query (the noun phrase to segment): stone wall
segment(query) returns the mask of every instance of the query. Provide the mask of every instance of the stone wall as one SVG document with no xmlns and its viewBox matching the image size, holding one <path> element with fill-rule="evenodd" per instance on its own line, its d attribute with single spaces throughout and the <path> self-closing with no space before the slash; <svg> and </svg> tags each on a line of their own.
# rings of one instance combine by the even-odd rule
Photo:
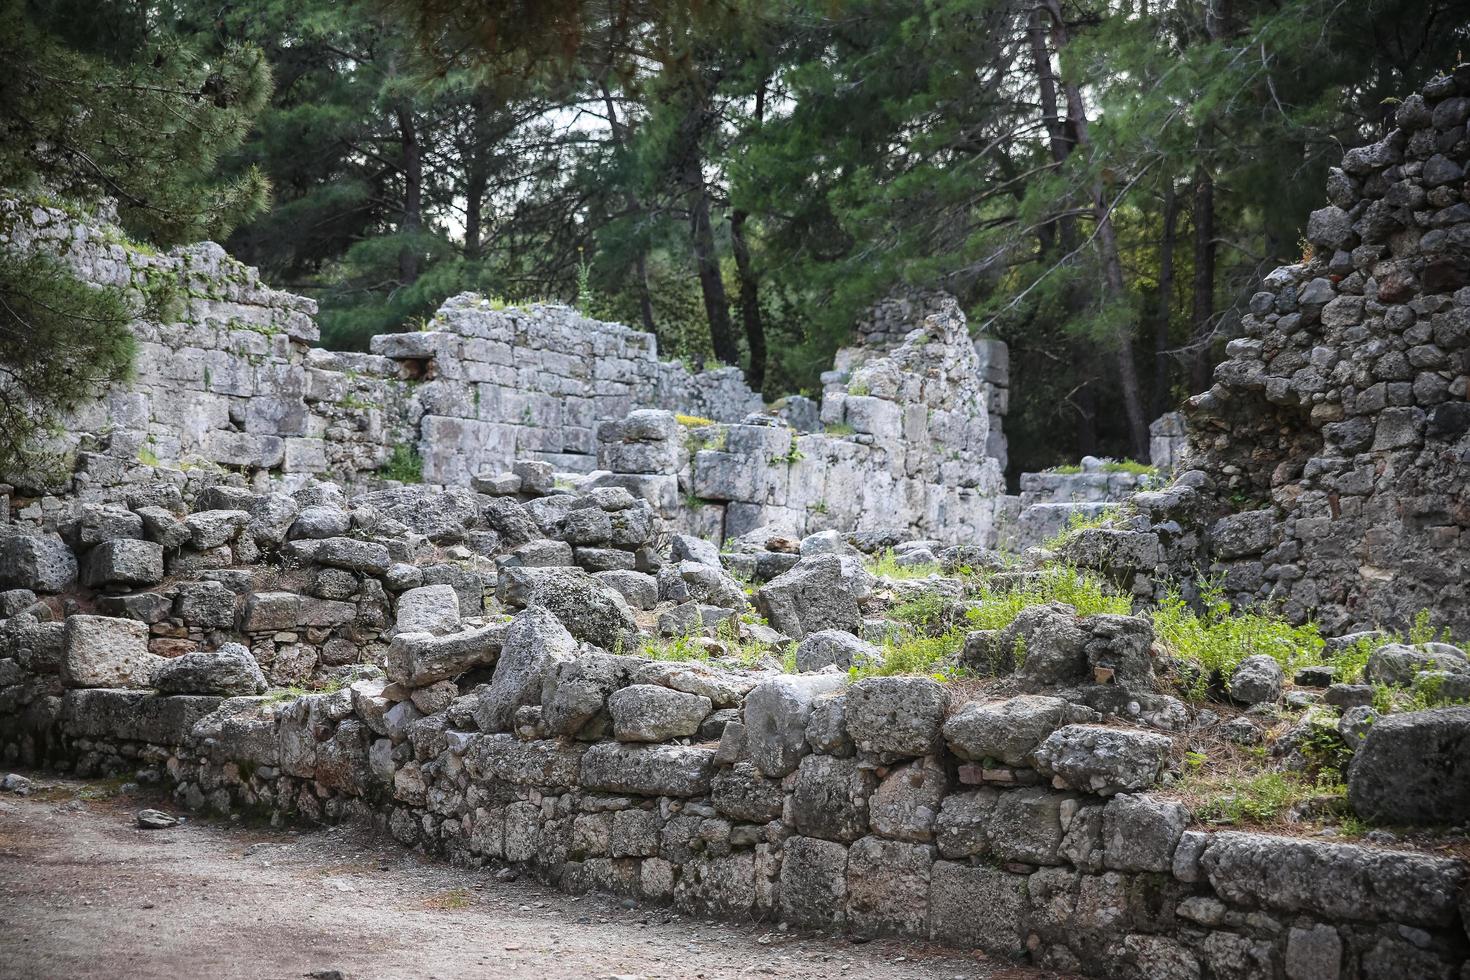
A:
<svg viewBox="0 0 1470 980">
<path fill-rule="evenodd" d="M 1403 629 L 1421 608 L 1463 637 L 1470 627 L 1464 584 L 1470 580 L 1470 361 L 1470 188 L 1464 170 L 1469 159 L 1470 73 L 1463 65 L 1398 105 L 1395 129 L 1377 143 L 1348 151 L 1328 179 L 1328 205 L 1310 215 L 1306 260 L 1271 272 L 1251 300 L 1242 338 L 1231 342 L 1209 388 L 1186 405 L 1190 443 L 1179 481 L 1164 491 L 1138 495 L 1133 519 L 1077 542 L 1078 557 L 1109 566 L 1141 595 L 1156 595 L 1167 579 L 1186 580 L 1199 571 L 1221 576 L 1228 595 L 1237 602 L 1278 602 L 1295 621 L 1314 617 L 1330 635 L 1382 626 Z"/>
<path fill-rule="evenodd" d="M 683 424 L 647 412 L 604 426 L 599 433 L 599 467 L 610 472 L 600 482 L 625 487 L 655 504 L 674 527 L 720 541 L 767 526 L 798 538 L 823 530 L 890 530 L 901 537 L 994 545 L 997 507 L 1004 494 L 999 462 L 991 453 L 991 412 L 996 389 L 985 381 L 977 347 L 953 298 L 946 298 L 896 342 L 891 330 L 875 335 L 886 345 L 844 349 L 836 358 L 838 369 L 828 373 L 819 413 L 823 432 L 801 433 L 776 417 L 755 415 L 738 424 Z M 886 315 L 878 320 L 891 329 L 895 318 Z"/>
<path fill-rule="evenodd" d="M 591 655 L 552 630 L 547 680 L 528 690 L 512 721 L 493 723 L 462 698 L 425 715 L 379 679 L 292 700 L 72 688 L 59 697 L 43 749 L 50 760 L 85 776 L 124 772 L 166 782 L 184 806 L 218 814 L 249 812 L 302 821 L 368 820 L 403 843 L 469 868 L 512 867 L 572 892 L 595 890 L 673 906 L 690 914 L 786 922 L 799 927 L 932 939 L 1069 972 L 1141 980 L 1459 977 L 1466 961 L 1465 864 L 1455 859 L 1302 838 L 1188 829 L 1181 804 L 1139 791 L 1162 761 L 1119 729 L 1067 722 L 1066 712 L 989 706 L 1012 725 L 989 735 L 980 705 L 952 715 L 946 688 L 926 678 L 880 678 L 852 684 L 830 673 L 753 681 L 700 667 Z M 479 643 L 483 659 L 501 658 L 499 671 L 525 668 L 513 626 Z M 1040 768 L 967 760 L 987 738 Z"/>
<path fill-rule="evenodd" d="M 805 398 L 785 399 L 771 416 L 734 367 L 693 374 L 680 363 L 659 361 L 654 336 L 554 305 L 504 306 L 470 293 L 452 297 L 419 332 L 378 335 L 367 354 L 334 352 L 308 346 L 317 340 L 313 301 L 264 287 L 252 271 L 208 243 L 160 255 L 126 242 L 105 213 L 75 218 L 54 207 L 11 204 L 3 223 L 10 247 L 53 251 L 91 282 L 178 295 L 163 323 L 141 319 L 132 326 L 139 340 L 138 376 L 78 410 L 67 422 L 63 452 L 76 476 L 67 501 L 118 502 L 137 483 L 167 478 L 191 495 L 229 470 L 242 473 L 256 490 L 268 490 L 273 478 L 290 491 L 317 477 L 374 487 L 385 464 L 412 448 L 427 484 L 468 487 L 476 476 L 507 472 L 516 460 L 540 460 L 567 474 L 610 468 L 677 524 L 718 538 L 777 523 L 800 536 L 809 530 L 897 528 L 945 540 L 991 542 L 1005 446 L 998 424 L 1005 410 L 1005 345 L 971 341 L 954 299 L 939 293 L 886 301 L 858 326 L 858 346 L 840 352 L 820 406 Z M 599 443 L 599 426 L 644 408 L 680 413 L 691 429 L 655 470 Z M 24 491 L 41 491 L 41 481 L 14 475 Z M 61 498 L 49 497 L 40 506 L 57 510 Z M 697 420 L 729 424 L 712 430 Z"/>
</svg>

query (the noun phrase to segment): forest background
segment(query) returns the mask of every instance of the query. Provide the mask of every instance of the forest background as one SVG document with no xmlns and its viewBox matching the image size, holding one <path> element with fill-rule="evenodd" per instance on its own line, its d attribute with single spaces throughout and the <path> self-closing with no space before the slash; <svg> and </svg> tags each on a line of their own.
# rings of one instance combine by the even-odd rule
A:
<svg viewBox="0 0 1470 980">
<path fill-rule="evenodd" d="M 1463 5 L 1446 0 L 547 0 L 0 0 L 0 57 L 13 67 L 0 85 L 0 187 L 80 201 L 114 198 L 130 234 L 158 246 L 212 235 L 274 285 L 316 297 L 326 347 L 363 348 L 374 333 L 416 329 L 448 295 L 471 289 L 510 303 L 553 298 L 657 334 L 662 354 L 698 365 L 737 364 L 767 397 L 821 390 L 818 378 L 866 305 L 903 286 L 944 288 L 958 297 L 975 331 L 1011 345 L 1011 476 L 1093 453 L 1147 459 L 1147 422 L 1204 388 L 1263 273 L 1303 256 L 1302 229 L 1342 151 L 1388 131 L 1397 99 L 1457 62 L 1470 31 Z M 55 407 L 129 368 L 128 299 L 71 282 L 56 266 L 0 257 L 0 366 L 31 400 L 0 413 L 0 464 L 47 425 Z M 37 336 L 68 352 L 62 363 L 38 357 Z"/>
</svg>

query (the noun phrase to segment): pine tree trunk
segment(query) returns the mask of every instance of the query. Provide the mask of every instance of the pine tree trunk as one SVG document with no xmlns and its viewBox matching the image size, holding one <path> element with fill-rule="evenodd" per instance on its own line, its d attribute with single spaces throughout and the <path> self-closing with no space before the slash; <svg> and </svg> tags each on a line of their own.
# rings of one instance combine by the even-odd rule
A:
<svg viewBox="0 0 1470 980">
<path fill-rule="evenodd" d="M 640 245 L 634 261 L 640 313 L 643 328 L 650 333 L 656 331 L 647 266 L 647 250 Z M 599 86 L 614 143 L 620 153 L 626 151 L 627 137 L 627 128 L 620 120 L 605 76 L 599 80 Z M 627 205 L 632 216 L 636 218 L 643 216 L 644 208 L 636 192 L 629 191 L 626 196 Z"/>
<path fill-rule="evenodd" d="M 747 380 L 752 389 L 759 391 L 763 388 L 766 370 L 766 347 L 764 327 L 759 306 L 758 281 L 752 266 L 745 234 L 746 211 L 736 209 L 730 216 L 732 249 L 740 284 L 740 303 L 742 319 L 750 358 Z"/>
<path fill-rule="evenodd" d="M 696 162 L 686 172 L 686 183 L 688 187 L 691 241 L 715 358 L 724 364 L 734 365 L 739 363 L 739 352 L 734 339 L 729 313 L 729 302 L 722 281 L 712 227 L 709 197 L 697 155 L 691 147 L 690 157 Z"/>
<path fill-rule="evenodd" d="M 1195 173 L 1193 199 L 1194 234 L 1193 238 L 1194 266 L 1192 307 L 1193 341 L 1191 380 L 1194 392 L 1204 391 L 1210 384 L 1210 366 L 1211 339 L 1214 327 L 1214 298 L 1216 257 L 1214 191 L 1212 176 L 1203 164 L 1197 164 Z"/>
<path fill-rule="evenodd" d="M 401 147 L 401 175 L 403 182 L 403 206 L 399 232 L 415 238 L 422 229 L 423 219 L 422 193 L 423 181 L 421 148 L 413 114 L 408 106 L 400 104 L 396 110 Z M 420 259 L 418 243 L 412 241 L 400 250 L 398 261 L 400 285 L 409 285 L 417 280 L 420 270 Z"/>
<path fill-rule="evenodd" d="M 1028 37 L 1037 78 L 1042 120 L 1048 135 L 1048 146 L 1055 170 L 1060 168 L 1076 144 L 1075 134 L 1059 112 L 1058 83 L 1048 46 L 1041 7 L 1032 9 L 1028 22 Z M 1075 388 L 1068 402 L 1074 409 L 1074 449 L 1078 456 L 1096 455 L 1097 451 L 1096 353 L 1086 338 L 1074 336 L 1068 339 Z M 1079 239 L 1076 217 L 1065 215 L 1039 229 L 1043 254 L 1069 255 L 1077 248 Z M 1064 301 L 1070 317 L 1079 313 L 1083 302 L 1076 287 L 1068 286 Z"/>
<path fill-rule="evenodd" d="M 1116 366 L 1131 450 L 1135 458 L 1146 458 L 1148 449 L 1147 421 L 1144 417 L 1142 394 L 1133 351 L 1132 331 L 1123 327 L 1114 339 Z M 1108 293 L 1119 301 L 1126 295 L 1126 285 L 1109 203 L 1101 181 L 1095 181 L 1092 190 L 1092 206 L 1099 249 L 1103 260 L 1105 285 Z M 1069 123 L 1078 148 L 1084 149 L 1091 145 L 1085 106 L 1078 86 L 1072 81 L 1063 84 Z M 1046 8 L 1052 19 L 1053 32 L 1059 51 L 1067 45 L 1067 31 L 1058 0 L 1045 0 Z"/>
<path fill-rule="evenodd" d="M 1158 306 L 1155 317 L 1153 394 L 1151 414 L 1156 418 L 1169 409 L 1171 364 L 1168 352 L 1170 346 L 1169 333 L 1172 309 L 1172 296 L 1174 285 L 1174 253 L 1176 241 L 1178 217 L 1178 202 L 1176 192 L 1171 178 L 1165 186 L 1163 209 L 1163 226 L 1161 239 Z"/>
</svg>

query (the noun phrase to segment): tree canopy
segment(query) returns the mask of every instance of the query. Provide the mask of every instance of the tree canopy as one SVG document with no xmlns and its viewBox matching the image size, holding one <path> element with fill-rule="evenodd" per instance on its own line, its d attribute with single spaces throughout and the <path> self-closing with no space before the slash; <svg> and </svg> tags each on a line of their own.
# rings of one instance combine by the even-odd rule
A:
<svg viewBox="0 0 1470 980">
<path fill-rule="evenodd" d="M 768 396 L 819 389 L 819 376 L 865 306 L 898 287 L 945 288 L 960 298 L 975 330 L 1007 340 L 1012 349 L 1012 469 L 1033 469 L 1087 453 L 1142 456 L 1148 421 L 1205 385 L 1261 273 L 1299 256 L 1302 227 L 1341 151 L 1388 128 L 1395 100 L 1454 62 L 1470 31 L 1452 0 L 709 0 L 674 5 L 640 0 L 169 0 L 164 5 L 101 4 L 110 20 L 68 16 L 68 3 L 6 4 L 41 45 L 11 44 L 25 74 L 70 81 L 0 96 L 3 125 L 32 135 L 0 150 L 7 173 L 69 192 L 79 183 L 117 197 L 133 228 L 168 239 L 235 228 L 225 244 L 276 284 L 318 297 L 326 343 L 361 348 L 373 333 L 414 327 L 451 294 L 472 288 L 511 301 L 556 297 L 656 333 L 665 356 L 738 364 Z M 106 147 L 97 172 L 58 146 Z M 82 98 L 114 101 L 103 117 L 69 111 Z M 266 181 L 274 188 L 269 212 L 254 211 Z M 140 130 L 171 133 L 169 140 L 127 138 Z"/>
</svg>

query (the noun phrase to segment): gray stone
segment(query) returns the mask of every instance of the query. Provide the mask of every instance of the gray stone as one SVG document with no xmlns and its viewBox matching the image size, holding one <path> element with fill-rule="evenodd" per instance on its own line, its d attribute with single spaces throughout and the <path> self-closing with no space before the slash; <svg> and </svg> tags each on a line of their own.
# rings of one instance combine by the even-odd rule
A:
<svg viewBox="0 0 1470 980">
<path fill-rule="evenodd" d="M 1118 870 L 1167 872 L 1172 869 L 1174 852 L 1189 820 L 1188 808 L 1176 802 L 1160 800 L 1144 795 L 1119 794 L 1112 797 L 1102 809 L 1104 861 L 1107 867 Z"/>
<path fill-rule="evenodd" d="M 317 564 L 376 575 L 383 575 L 393 563 L 387 547 L 381 543 L 345 537 L 332 537 L 313 542 L 313 547 L 303 552 Z"/>
<path fill-rule="evenodd" d="M 1369 705 L 1357 705 L 1345 709 L 1337 725 L 1337 732 L 1349 749 L 1356 751 L 1373 725 L 1379 718 L 1379 713 Z"/>
<path fill-rule="evenodd" d="M 1244 704 L 1269 704 L 1277 702 L 1281 696 L 1285 678 L 1283 669 L 1278 661 L 1269 655 L 1257 654 L 1243 659 L 1231 674 L 1228 685 L 1231 699 Z"/>
<path fill-rule="evenodd" d="M 1285 971 L 1287 980 L 1337 980 L 1341 976 L 1343 945 L 1341 938 L 1333 927 L 1319 924 L 1306 928 L 1291 928 L 1288 934 L 1285 953 Z"/>
<path fill-rule="evenodd" d="M 586 780 L 579 777 L 585 746 L 549 740 L 537 741 L 522 741 L 509 734 L 481 734 L 473 737 L 464 755 L 464 765 L 473 778 L 502 781 L 520 786 L 531 786 L 545 788 L 587 786 Z"/>
<path fill-rule="evenodd" d="M 85 615 L 74 615 L 66 618 L 61 673 L 63 683 L 69 687 L 86 688 L 145 688 L 150 686 L 154 670 L 165 661 L 148 650 L 148 626 L 134 620 Z"/>
<path fill-rule="evenodd" d="M 197 582 L 181 583 L 176 589 L 172 612 L 188 625 L 204 629 L 221 629 L 233 627 L 235 620 L 236 596 L 228 587 L 217 581 L 206 580 Z"/>
<path fill-rule="evenodd" d="M 807 836 L 842 841 L 856 840 L 869 832 L 869 798 L 877 786 L 877 777 L 871 769 L 862 767 L 857 760 L 818 755 L 809 755 L 801 760 L 792 788 L 792 816 L 797 832 Z"/>
<path fill-rule="evenodd" d="M 585 738 L 605 737 L 611 731 L 611 719 L 607 710 L 608 698 L 628 681 L 629 659 L 586 648 L 578 650 L 574 658 L 554 661 L 544 679 L 541 694 L 543 722 L 550 733 Z"/>
<path fill-rule="evenodd" d="M 1427 647 L 1417 647 L 1394 643 L 1379 647 L 1369 656 L 1363 677 L 1368 683 L 1407 686 L 1412 684 L 1415 676 L 1422 671 L 1446 670 L 1458 673 L 1470 673 L 1470 660 L 1457 648 L 1435 643 L 1432 651 Z"/>
<path fill-rule="evenodd" d="M 951 793 L 943 800 L 936 823 L 936 840 L 940 854 L 948 858 L 968 858 L 989 853 L 989 827 L 998 799 L 998 792 L 991 787 L 976 790 Z"/>
<path fill-rule="evenodd" d="M 1421 854 L 1247 833 L 1226 832 L 1210 835 L 1199 863 L 1213 889 L 1224 901 L 1350 922 L 1384 921 L 1429 926 L 1449 926 L 1458 920 L 1457 900 L 1468 875 L 1463 862 Z"/>
<path fill-rule="evenodd" d="M 351 528 L 351 515 L 343 509 L 329 505 L 317 505 L 302 508 L 296 516 L 288 532 L 288 537 L 292 539 L 323 539 L 346 535 Z"/>
<path fill-rule="evenodd" d="M 949 705 L 949 693 L 943 685 L 929 678 L 919 677 L 873 677 L 858 681 L 848 690 L 846 710 L 847 731 L 860 751 L 889 755 L 917 757 L 931 754 L 939 743 L 939 732 Z"/>
<path fill-rule="evenodd" d="M 553 614 L 575 638 L 617 653 L 637 647 L 638 630 L 631 609 L 619 593 L 603 585 L 585 571 L 573 568 L 507 568 L 502 569 L 497 591 L 502 602 L 513 607 L 540 607 Z"/>
<path fill-rule="evenodd" d="M 671 557 L 674 562 L 691 561 L 717 568 L 722 568 L 719 549 L 713 542 L 690 535 L 676 534 L 671 537 Z"/>
<path fill-rule="evenodd" d="M 533 607 L 518 614 L 504 631 L 501 648 L 491 683 L 480 692 L 474 716 L 481 731 L 489 733 L 509 731 L 516 711 L 520 706 L 540 704 L 543 687 L 549 674 L 558 662 L 575 658 L 578 646 L 573 637 L 548 610 Z"/>
<path fill-rule="evenodd" d="M 1366 819 L 1393 824 L 1457 824 L 1470 820 L 1470 707 L 1446 707 L 1383 717 L 1372 724 L 1354 756 L 1348 772 L 1349 799 L 1355 811 Z"/>
<path fill-rule="evenodd" d="M 784 843 L 780 882 L 780 911 L 783 920 L 799 925 L 808 925 L 826 928 L 840 924 L 845 920 L 847 891 L 847 847 L 839 843 L 809 837 L 793 836 Z"/>
<path fill-rule="evenodd" d="M 932 843 L 939 808 L 950 785 L 950 777 L 944 767 L 931 757 L 900 766 L 884 777 L 867 803 L 869 825 L 877 835 L 898 840 L 912 840 L 917 843 Z"/>
<path fill-rule="evenodd" d="M 929 937 L 950 945 L 979 948 L 999 959 L 1019 958 L 1025 948 L 1028 885 L 1026 876 L 987 866 L 974 866 L 941 860 L 935 862 L 932 869 L 929 896 Z"/>
<path fill-rule="evenodd" d="M 883 658 L 881 651 L 876 647 L 844 630 L 826 629 L 808 634 L 796 648 L 796 663 L 798 671 L 807 672 L 818 671 L 831 665 L 844 672 L 855 666 L 881 665 Z"/>
<path fill-rule="evenodd" d="M 964 705 L 944 723 L 943 734 L 950 748 L 959 758 L 979 762 L 993 758 L 1009 766 L 1030 766 L 1035 749 L 1047 736 L 1070 720 L 1069 704 L 1058 698 L 1039 696 L 1019 696 L 998 702 L 971 702 Z"/>
<path fill-rule="evenodd" d="M 1334 205 L 1317 210 L 1310 214 L 1307 227 L 1307 239 L 1314 244 L 1330 249 L 1346 248 L 1353 240 L 1352 220 L 1346 211 Z"/>
<path fill-rule="evenodd" d="M 581 786 L 586 790 L 658 796 L 688 797 L 708 794 L 714 773 L 714 750 L 691 746 L 626 744 L 614 742 L 603 742 L 591 746 L 582 759 Z"/>
<path fill-rule="evenodd" d="M 1104 795 L 1145 789 L 1157 782 L 1167 767 L 1173 742 L 1166 736 L 1143 731 L 1086 725 L 1069 725 L 1055 732 L 1045 740 L 1035 753 L 1038 768 L 1052 773 L 1074 788 Z"/>
<path fill-rule="evenodd" d="M 199 510 L 184 517 L 184 523 L 190 532 L 190 544 L 195 550 L 206 551 L 230 543 L 250 521 L 250 515 L 245 510 Z"/>
<path fill-rule="evenodd" d="M 385 668 L 389 680 L 410 687 L 425 686 L 441 680 L 453 679 L 473 668 L 493 665 L 500 654 L 507 628 L 503 623 L 437 637 L 425 634 L 398 634 L 392 639 L 386 659 Z"/>
<path fill-rule="evenodd" d="M 934 856 L 932 846 L 864 837 L 848 849 L 847 910 L 848 919 L 855 931 L 865 934 L 911 935 L 924 933 L 928 915 L 929 888 Z"/>
<path fill-rule="evenodd" d="M 847 677 L 840 675 L 778 676 L 758 684 L 746 697 L 743 716 L 747 749 L 753 762 L 764 775 L 780 777 L 795 771 L 800 760 L 809 751 L 806 730 L 815 700 L 824 694 L 846 689 Z"/>
<path fill-rule="evenodd" d="M 164 576 L 163 547 L 152 541 L 121 538 L 104 542 L 93 547 L 87 555 L 85 565 L 84 584 L 94 588 L 114 585 L 135 586 L 149 586 L 161 582 Z"/>
<path fill-rule="evenodd" d="M 623 688 L 610 696 L 608 706 L 612 719 L 614 737 L 621 741 L 636 742 L 662 742 L 695 735 L 713 707 L 709 698 L 650 684 L 636 684 Z"/>
<path fill-rule="evenodd" d="M 77 580 L 78 566 L 75 556 L 59 537 L 28 534 L 13 528 L 0 527 L 0 585 L 12 588 L 21 588 L 43 593 L 55 593 L 63 591 Z"/>
<path fill-rule="evenodd" d="M 988 850 L 1001 859 L 1045 865 L 1061 864 L 1058 853 L 1064 835 L 1061 816 L 1063 808 L 1075 799 L 1042 787 L 1025 787 L 1001 791 L 997 797 L 987 830 Z"/>
<path fill-rule="evenodd" d="M 459 597 L 454 588 L 448 585 L 440 584 L 409 589 L 399 596 L 396 611 L 396 630 L 401 633 L 426 633 L 437 636 L 456 632 L 460 627 Z"/>
<path fill-rule="evenodd" d="M 621 595 L 630 607 L 637 610 L 650 610 L 658 603 L 658 591 L 657 580 L 651 575 L 637 571 L 620 569 L 594 572 L 593 577 L 604 586 L 613 590 Z"/>
<path fill-rule="evenodd" d="M 151 685 L 163 694 L 203 694 L 229 696 L 247 696 L 264 692 L 268 686 L 264 675 L 255 659 L 243 645 L 230 643 L 215 651 L 187 653 L 159 664 L 153 672 Z"/>
<path fill-rule="evenodd" d="M 861 627 L 862 616 L 857 603 L 871 592 L 873 578 L 858 560 L 828 554 L 804 557 L 791 569 L 760 588 L 756 594 L 756 606 L 773 627 L 798 640 L 813 632 L 828 629 L 839 629 L 856 634 Z"/>
<path fill-rule="evenodd" d="M 734 819 L 755 823 L 764 823 L 781 818 L 786 796 L 780 781 L 763 777 L 750 762 L 739 762 L 732 767 L 722 770 L 713 778 L 711 788 L 711 801 L 718 810 Z"/>
</svg>

